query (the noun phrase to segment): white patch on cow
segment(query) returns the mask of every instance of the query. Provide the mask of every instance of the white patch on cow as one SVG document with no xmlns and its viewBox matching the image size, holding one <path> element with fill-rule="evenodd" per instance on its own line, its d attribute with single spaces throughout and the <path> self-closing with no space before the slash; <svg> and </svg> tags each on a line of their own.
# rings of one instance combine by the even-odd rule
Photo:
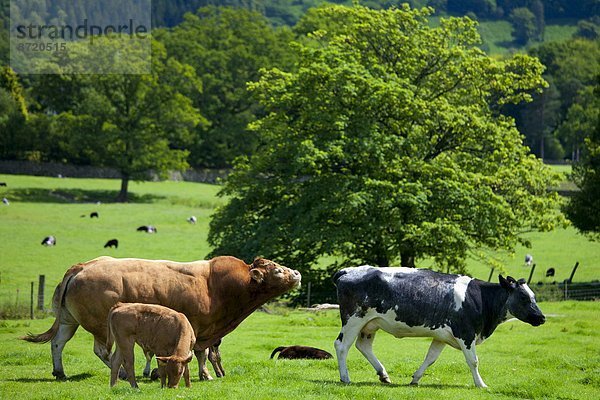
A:
<svg viewBox="0 0 600 400">
<path fill-rule="evenodd" d="M 461 306 L 465 299 L 468 285 L 472 278 L 465 276 L 459 276 L 454 284 L 454 299 L 455 303 L 454 306 L 454 310 L 456 311 L 460 310 Z"/>
<path fill-rule="evenodd" d="M 527 284 L 523 284 L 522 287 L 528 295 L 529 295 L 532 302 L 535 302 L 535 296 L 533 292 L 528 286 Z"/>
<path fill-rule="evenodd" d="M 395 311 L 391 309 L 384 313 L 378 313 L 374 308 L 369 308 L 363 317 L 354 316 L 350 317 L 347 325 L 362 325 L 361 331 L 365 333 L 372 333 L 380 329 L 398 338 L 409 337 L 432 337 L 453 347 L 459 349 L 460 347 L 453 334 L 450 326 L 444 325 L 435 329 L 425 326 L 410 326 L 403 322 L 396 319 L 398 317 Z"/>
</svg>

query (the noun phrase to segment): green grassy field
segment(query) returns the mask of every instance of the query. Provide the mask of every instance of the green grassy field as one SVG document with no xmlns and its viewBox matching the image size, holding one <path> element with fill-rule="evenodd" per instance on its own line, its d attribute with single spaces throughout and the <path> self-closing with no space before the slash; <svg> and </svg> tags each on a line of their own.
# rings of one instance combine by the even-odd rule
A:
<svg viewBox="0 0 600 400">
<path fill-rule="evenodd" d="M 336 311 L 314 313 L 291 311 L 280 314 L 254 313 L 224 340 L 221 349 L 226 376 L 209 382 L 200 382 L 197 378 L 198 369 L 195 361 L 191 364 L 192 384 L 191 389 L 161 390 L 158 382 L 151 382 L 141 377 L 144 362 L 141 353 L 136 353 L 136 373 L 140 387 L 139 392 L 130 389 L 127 382 L 120 381 L 114 389 L 109 389 L 109 371 L 92 352 L 92 336 L 81 329 L 65 347 L 64 358 L 65 371 L 70 378 L 68 382 L 55 382 L 51 374 L 52 370 L 49 344 L 33 344 L 16 339 L 28 331 L 41 332 L 50 326 L 52 319 L 28 321 L 0 321 L 0 392 L 3 399 L 19 398 L 36 399 L 149 399 L 153 398 L 254 399 L 494 399 L 518 398 L 573 399 L 600 399 L 600 304 L 596 302 L 565 302 L 561 303 L 542 303 L 541 307 L 548 316 L 547 324 L 535 328 L 518 321 L 509 321 L 499 327 L 492 337 L 478 347 L 481 374 L 489 389 L 476 389 L 461 352 L 448 347 L 422 379 L 419 387 L 408 387 L 412 374 L 422 362 L 430 341 L 423 338 L 396 339 L 384 332 L 379 332 L 374 345 L 375 353 L 388 370 L 393 385 L 380 384 L 373 369 L 355 348 L 351 349 L 348 360 L 352 384 L 346 385 L 340 383 L 335 359 L 320 361 L 268 359 L 272 350 L 281 345 L 297 344 L 315 346 L 334 353 L 333 342 L 339 332 L 339 318 Z"/>
<path fill-rule="evenodd" d="M 519 322 L 509 322 L 501 326 L 490 340 L 479 347 L 482 375 L 490 389 L 477 390 L 461 353 L 448 348 L 422 380 L 422 387 L 407 387 L 412 374 L 422 361 L 428 346 L 427 339 L 406 339 L 399 341 L 382 332 L 375 343 L 375 351 L 386 366 L 394 384 L 387 386 L 380 384 L 368 362 L 353 348 L 349 358 L 350 373 L 354 383 L 348 386 L 340 384 L 335 360 L 317 361 L 275 361 L 268 358 L 275 346 L 296 344 L 311 345 L 333 352 L 333 341 L 339 332 L 339 318 L 336 311 L 313 313 L 277 308 L 275 314 L 255 313 L 225 339 L 222 346 L 223 362 L 228 376 L 211 382 L 199 382 L 195 377 L 191 389 L 161 390 L 158 383 L 141 379 L 141 391 L 132 391 L 124 381 L 112 390 L 108 388 L 109 370 L 93 355 L 91 335 L 81 329 L 65 348 L 64 363 L 69 382 L 55 382 L 53 378 L 49 344 L 39 345 L 23 342 L 16 338 L 29 332 L 39 333 L 51 326 L 52 318 L 29 320 L 0 320 L 0 398 L 25 397 L 29 399 L 182 398 L 304 399 L 309 398 L 451 398 L 536 398 L 591 399 L 600 398 L 600 302 L 544 302 L 540 305 L 549 318 L 545 325 L 535 328 Z M 62 179 L 22 176 L 0 175 L 0 180 L 9 186 L 0 188 L 0 196 L 9 198 L 11 206 L 0 206 L 0 305 L 29 304 L 29 283 L 40 274 L 46 274 L 46 308 L 50 307 L 52 291 L 70 265 L 102 255 L 183 260 L 201 259 L 210 251 L 206 239 L 209 216 L 222 200 L 215 197 L 218 186 L 182 182 L 132 183 L 133 202 L 126 204 L 113 203 L 120 183 L 116 180 L 86 179 Z M 575 259 L 582 263 L 575 280 L 599 279 L 600 244 L 590 242 L 569 229 L 532 235 L 533 249 L 527 249 L 539 265 L 535 279 L 548 266 L 559 267 L 556 280 L 566 278 Z M 519 249 L 514 258 L 507 261 L 506 270 L 517 277 L 528 275 Z M 487 280 L 488 268 L 473 262 L 470 269 L 474 276 Z M 154 224 L 159 230 L 155 236 L 135 231 L 138 225 Z M 40 245 L 42 238 L 50 234 L 57 236 L 57 246 L 49 248 Z M 104 242 L 117 237 L 121 243 L 118 249 L 103 249 Z M 143 367 L 142 355 L 138 353 L 136 369 L 139 376 Z M 191 215 L 198 217 L 198 223 L 192 226 L 185 221 Z M 88 218 L 91 211 L 100 213 L 98 220 Z M 197 376 L 197 364 L 193 362 L 192 373 Z"/>
</svg>

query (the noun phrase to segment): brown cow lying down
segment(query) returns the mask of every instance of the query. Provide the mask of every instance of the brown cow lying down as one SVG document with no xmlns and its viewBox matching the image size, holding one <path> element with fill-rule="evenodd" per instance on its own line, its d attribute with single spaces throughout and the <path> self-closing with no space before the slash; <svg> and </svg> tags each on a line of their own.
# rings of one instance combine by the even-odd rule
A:
<svg viewBox="0 0 600 400">
<path fill-rule="evenodd" d="M 199 362 L 205 354 L 205 349 L 234 329 L 250 314 L 269 300 L 301 285 L 301 276 L 299 272 L 265 259 L 257 259 L 250 265 L 237 258 L 225 256 L 195 262 L 181 262 L 127 258 L 121 259 L 103 256 L 70 268 L 54 292 L 53 307 L 56 318 L 51 328 L 42 334 L 30 334 L 22 338 L 31 342 L 42 343 L 50 341 L 53 363 L 53 375 L 58 379 L 66 379 L 62 362 L 62 352 L 66 343 L 71 339 L 80 325 L 94 336 L 94 352 L 110 368 L 110 351 L 106 348 L 107 338 L 107 320 L 109 309 L 118 302 L 131 302 L 159 304 L 183 313 L 192 325 L 196 338 L 195 353 L 200 365 L 200 379 L 206 379 L 207 368 Z"/>
<path fill-rule="evenodd" d="M 276 353 L 280 352 L 278 359 L 282 358 L 285 359 L 328 359 L 332 358 L 332 354 L 324 350 L 312 347 L 306 346 L 290 346 L 286 347 L 282 346 L 275 349 L 274 350 L 269 358 L 273 358 Z"/>
<path fill-rule="evenodd" d="M 108 333 L 107 348 L 111 349 L 113 340 L 116 348 L 111 358 L 111 372 L 110 387 L 116 386 L 119 370 L 122 364 L 126 372 L 128 380 L 133 388 L 138 388 L 135 378 L 134 365 L 134 346 L 136 342 L 146 353 L 151 352 L 155 354 L 159 365 L 158 372 L 161 382 L 161 387 L 165 387 L 165 380 L 168 380 L 168 388 L 176 388 L 183 374 L 186 386 L 190 388 L 189 363 L 192 359 L 195 340 L 193 329 L 184 314 L 159 305 L 135 303 L 118 303 L 110 309 L 108 317 Z"/>
</svg>

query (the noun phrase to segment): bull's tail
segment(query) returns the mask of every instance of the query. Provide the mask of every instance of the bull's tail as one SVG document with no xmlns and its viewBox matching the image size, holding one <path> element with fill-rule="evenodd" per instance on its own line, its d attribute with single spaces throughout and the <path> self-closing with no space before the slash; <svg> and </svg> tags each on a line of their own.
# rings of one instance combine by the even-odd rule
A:
<svg viewBox="0 0 600 400">
<path fill-rule="evenodd" d="M 275 355 L 276 353 L 281 351 L 281 350 L 285 349 L 285 346 L 280 346 L 273 350 L 273 351 L 270 357 L 272 359 Z"/>
<path fill-rule="evenodd" d="M 82 264 L 78 264 L 71 267 L 65 274 L 62 281 L 56 289 L 53 298 L 53 306 L 55 314 L 55 319 L 50 329 L 43 333 L 37 334 L 29 333 L 25 336 L 19 338 L 23 340 L 34 343 L 46 343 L 52 340 L 56 335 L 58 333 L 60 317 L 63 301 L 68 283 L 75 275 L 83 269 L 84 265 Z"/>
<path fill-rule="evenodd" d="M 347 272 L 345 269 L 342 269 L 334 274 L 332 278 L 333 283 L 337 286 L 337 283 L 340 278 L 344 275 L 348 273 Z"/>
<path fill-rule="evenodd" d="M 20 337 L 20 339 L 30 342 L 37 343 L 46 343 L 53 339 L 56 335 L 58 331 L 59 326 L 59 322 L 58 318 L 56 318 L 50 329 L 43 333 L 37 335 L 30 332 L 25 336 Z"/>
</svg>

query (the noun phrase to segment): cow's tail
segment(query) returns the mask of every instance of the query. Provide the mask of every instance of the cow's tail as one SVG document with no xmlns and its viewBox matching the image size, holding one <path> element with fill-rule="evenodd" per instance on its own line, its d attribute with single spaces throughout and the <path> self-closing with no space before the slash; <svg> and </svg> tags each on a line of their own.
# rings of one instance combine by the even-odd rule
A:
<svg viewBox="0 0 600 400">
<path fill-rule="evenodd" d="M 77 264 L 69 269 L 65 274 L 61 283 L 57 287 L 53 296 L 53 306 L 55 315 L 55 319 L 51 327 L 45 332 L 38 334 L 29 333 L 25 336 L 19 338 L 23 340 L 34 343 L 46 343 L 52 340 L 58 332 L 60 322 L 61 311 L 64 298 L 69 281 L 78 273 L 83 269 L 83 264 Z"/>
<path fill-rule="evenodd" d="M 345 269 L 342 269 L 334 274 L 332 278 L 333 283 L 337 286 L 337 283 L 342 276 L 348 273 L 347 272 Z"/>
<path fill-rule="evenodd" d="M 285 346 L 280 346 L 273 350 L 273 352 L 271 354 L 270 358 L 272 359 L 275 355 L 276 353 L 281 351 L 281 350 L 285 349 Z"/>
</svg>

